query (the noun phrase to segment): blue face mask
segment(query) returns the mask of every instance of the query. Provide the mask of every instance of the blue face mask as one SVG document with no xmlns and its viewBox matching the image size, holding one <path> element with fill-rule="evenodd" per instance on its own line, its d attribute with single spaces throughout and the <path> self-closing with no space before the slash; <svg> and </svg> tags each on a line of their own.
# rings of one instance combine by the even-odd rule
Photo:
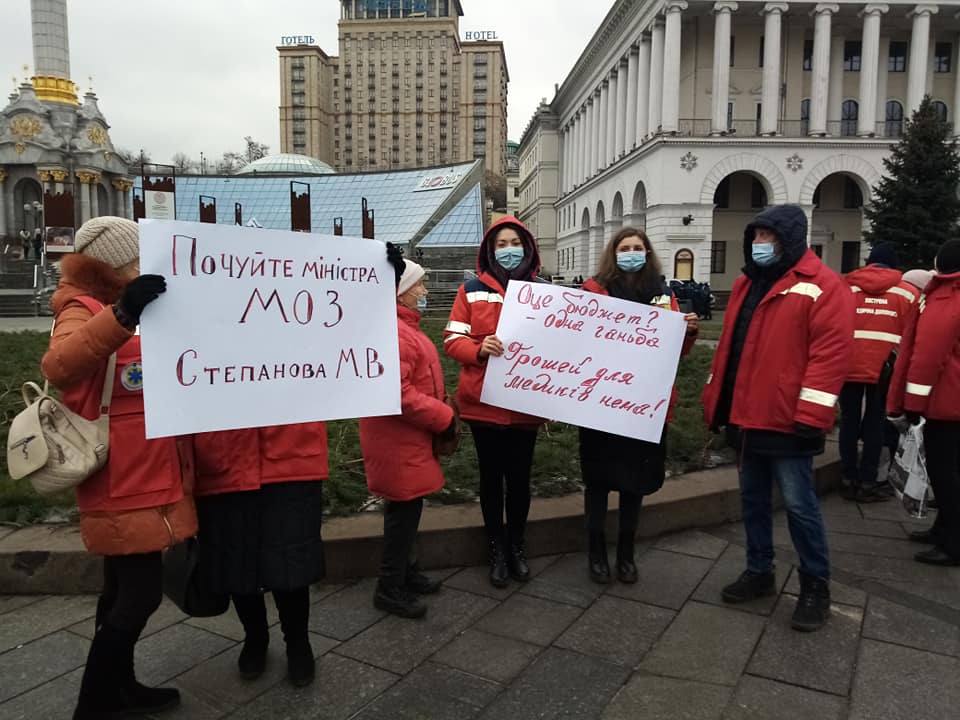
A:
<svg viewBox="0 0 960 720">
<path fill-rule="evenodd" d="M 777 262 L 780 258 L 780 254 L 775 252 L 773 243 L 754 243 L 751 250 L 753 261 L 760 266 L 769 266 Z"/>
<path fill-rule="evenodd" d="M 509 271 L 517 268 L 520 264 L 524 256 L 524 248 L 514 246 L 500 248 L 495 250 L 495 259 L 503 268 Z"/>
<path fill-rule="evenodd" d="M 642 251 L 626 251 L 617 253 L 616 258 L 617 265 L 623 272 L 635 272 L 639 271 L 645 266 L 646 260 L 646 252 Z"/>
<path fill-rule="evenodd" d="M 417 298 L 417 309 L 422 312 L 427 306 L 427 296 L 424 295 Z"/>
</svg>

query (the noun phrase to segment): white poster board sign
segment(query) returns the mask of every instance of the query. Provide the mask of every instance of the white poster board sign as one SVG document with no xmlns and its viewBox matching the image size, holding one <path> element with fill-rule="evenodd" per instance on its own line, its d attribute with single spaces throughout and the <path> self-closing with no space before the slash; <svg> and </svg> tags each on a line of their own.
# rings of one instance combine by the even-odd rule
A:
<svg viewBox="0 0 960 720">
<path fill-rule="evenodd" d="M 143 192 L 145 207 L 145 217 L 149 219 L 167 220 L 171 220 L 175 219 L 175 193 L 171 192 L 146 190 Z"/>
<path fill-rule="evenodd" d="M 653 442 L 659 442 L 668 409 L 686 327 L 683 313 L 574 289 L 542 283 L 510 281 L 496 332 L 504 346 L 503 356 L 488 359 L 481 398 L 485 403 L 532 415 Z"/>
<path fill-rule="evenodd" d="M 147 437 L 400 413 L 399 361 L 394 273 L 380 241 L 305 233 L 172 221 L 145 221 L 140 224 L 141 273 L 164 275 L 168 290 L 146 308 L 140 321 Z"/>
</svg>

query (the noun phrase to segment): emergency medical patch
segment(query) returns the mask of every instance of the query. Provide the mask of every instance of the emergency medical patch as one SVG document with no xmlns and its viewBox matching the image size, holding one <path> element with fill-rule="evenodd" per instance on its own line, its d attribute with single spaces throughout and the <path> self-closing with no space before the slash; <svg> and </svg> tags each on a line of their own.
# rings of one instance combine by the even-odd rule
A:
<svg viewBox="0 0 960 720">
<path fill-rule="evenodd" d="M 143 382 L 142 366 L 140 362 L 135 362 L 125 366 L 121 372 L 121 383 L 126 390 L 133 392 L 142 390 Z"/>
</svg>

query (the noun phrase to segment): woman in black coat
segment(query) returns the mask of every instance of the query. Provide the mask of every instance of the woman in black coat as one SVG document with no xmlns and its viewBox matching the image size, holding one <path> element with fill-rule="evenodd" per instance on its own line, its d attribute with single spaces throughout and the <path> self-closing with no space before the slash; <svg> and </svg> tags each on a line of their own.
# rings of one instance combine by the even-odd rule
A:
<svg viewBox="0 0 960 720">
<path fill-rule="evenodd" d="M 659 490 L 665 478 L 666 424 L 660 442 L 655 443 L 580 427 L 580 460 L 585 489 L 584 495 L 585 517 L 589 540 L 589 573 L 594 581 L 605 584 L 611 580 L 605 533 L 608 492 L 619 491 L 619 530 L 617 548 L 617 576 L 622 583 L 637 582 L 637 572 L 634 560 L 634 543 L 643 496 Z M 679 305 L 663 279 L 660 264 L 651 243 L 643 231 L 635 228 L 623 228 L 611 241 L 602 254 L 596 274 L 584 283 L 583 290 L 676 311 Z M 687 330 L 681 354 L 685 355 L 692 348 L 698 333 L 698 319 L 695 313 L 686 314 Z M 675 392 L 667 416 L 667 422 L 671 421 Z"/>
</svg>

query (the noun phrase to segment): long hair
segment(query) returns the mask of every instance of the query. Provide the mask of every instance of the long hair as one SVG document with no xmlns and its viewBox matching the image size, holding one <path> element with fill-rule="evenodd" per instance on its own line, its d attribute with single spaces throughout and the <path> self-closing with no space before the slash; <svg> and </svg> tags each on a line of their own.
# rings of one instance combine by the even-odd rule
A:
<svg viewBox="0 0 960 720">
<path fill-rule="evenodd" d="M 608 289 L 615 284 L 622 285 L 636 291 L 642 288 L 654 290 L 662 286 L 662 272 L 660 262 L 648 237 L 644 231 L 633 227 L 625 227 L 619 231 L 607 245 L 600 258 L 595 276 L 596 281 L 603 287 Z M 639 272 L 628 273 L 621 270 L 616 263 L 617 248 L 622 241 L 634 237 L 639 237 L 646 250 L 646 262 L 643 268 Z"/>
</svg>

